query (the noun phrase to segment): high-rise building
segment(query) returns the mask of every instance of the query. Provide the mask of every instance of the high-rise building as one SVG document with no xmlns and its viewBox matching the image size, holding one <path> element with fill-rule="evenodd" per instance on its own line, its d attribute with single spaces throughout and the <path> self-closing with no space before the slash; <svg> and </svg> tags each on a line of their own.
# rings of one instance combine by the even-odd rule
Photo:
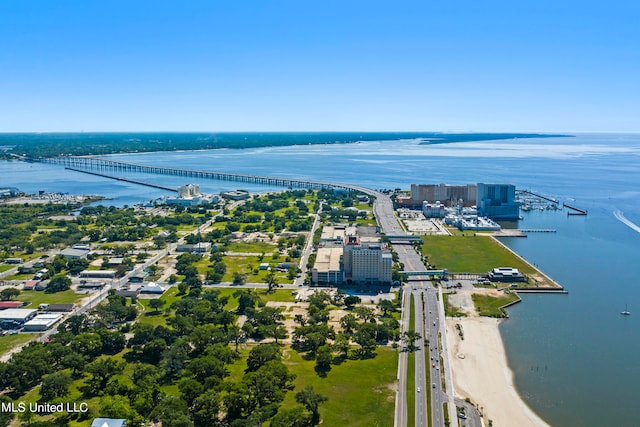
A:
<svg viewBox="0 0 640 427">
<path fill-rule="evenodd" d="M 431 202 L 429 203 L 441 202 L 448 206 L 457 205 L 460 200 L 467 205 L 476 202 L 476 184 L 459 185 L 437 184 L 439 185 L 429 184 L 411 184 L 411 199 L 414 204 L 417 203 L 420 205 L 424 202 Z"/>
<path fill-rule="evenodd" d="M 393 265 L 391 252 L 380 243 L 361 243 L 357 236 L 347 236 L 344 246 L 343 259 L 343 267 L 346 280 L 356 283 L 390 283 L 392 278 L 392 265 Z"/>
<path fill-rule="evenodd" d="M 519 219 L 519 203 L 515 201 L 515 186 L 511 184 L 495 184 L 477 183 L 477 197 L 476 204 L 479 215 L 485 216 L 494 219 Z"/>
</svg>

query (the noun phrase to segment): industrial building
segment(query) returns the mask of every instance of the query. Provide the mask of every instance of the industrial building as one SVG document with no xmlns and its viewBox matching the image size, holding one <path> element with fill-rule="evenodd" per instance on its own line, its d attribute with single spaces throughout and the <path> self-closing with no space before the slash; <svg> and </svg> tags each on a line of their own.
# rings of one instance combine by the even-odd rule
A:
<svg viewBox="0 0 640 427">
<path fill-rule="evenodd" d="M 33 309 L 22 309 L 11 308 L 0 311 L 0 324 L 5 325 L 22 325 L 26 322 L 30 320 L 37 315 L 37 310 Z"/>
<path fill-rule="evenodd" d="M 21 301 L 0 301 L 0 310 L 12 309 L 16 309 L 23 306 L 25 303 Z"/>
<path fill-rule="evenodd" d="M 210 252 L 212 247 L 211 242 L 201 242 L 193 244 L 178 244 L 175 251 L 179 252 L 204 253 Z"/>
<path fill-rule="evenodd" d="M 46 331 L 54 325 L 63 318 L 63 314 L 47 313 L 45 314 L 39 314 L 32 319 L 24 323 L 23 331 Z"/>
<path fill-rule="evenodd" d="M 80 273 L 80 277 L 83 278 L 101 278 L 105 279 L 115 278 L 115 276 L 116 272 L 112 270 L 85 270 Z"/>
<path fill-rule="evenodd" d="M 59 253 L 63 256 L 68 260 L 81 259 L 85 259 L 91 251 L 89 249 L 85 249 L 72 247 L 70 248 L 66 248 Z"/>
</svg>

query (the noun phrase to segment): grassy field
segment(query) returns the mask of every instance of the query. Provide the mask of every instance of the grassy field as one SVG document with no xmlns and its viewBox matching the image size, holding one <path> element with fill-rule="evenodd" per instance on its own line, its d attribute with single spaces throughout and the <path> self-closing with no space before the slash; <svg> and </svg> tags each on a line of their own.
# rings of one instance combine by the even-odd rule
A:
<svg viewBox="0 0 640 427">
<path fill-rule="evenodd" d="M 253 242 L 249 243 L 241 242 L 231 242 L 225 249 L 226 252 L 257 253 L 255 254 L 266 253 L 272 253 L 277 251 L 277 245 L 272 244 L 264 242 Z"/>
<path fill-rule="evenodd" d="M 257 275 L 253 272 L 261 263 L 257 256 L 225 256 L 224 259 L 227 269 L 222 279 L 223 282 L 233 282 L 233 273 L 238 272 L 247 275 L 247 282 L 252 283 L 264 283 L 264 278 L 270 272 L 266 270 L 258 270 Z M 274 272 L 279 284 L 290 284 L 294 281 L 287 278 L 287 273 L 276 272 Z M 277 261 L 273 261 L 270 259 L 266 259 L 262 262 L 284 262 L 284 258 Z"/>
<path fill-rule="evenodd" d="M 67 290 L 62 292 L 52 293 L 45 293 L 44 291 L 22 290 L 17 300 L 31 303 L 27 308 L 37 308 L 39 304 L 45 303 L 50 304 L 76 303 L 87 296 L 85 295 L 77 294 L 72 290 Z"/>
<path fill-rule="evenodd" d="M 501 297 L 496 297 L 488 295 L 472 294 L 472 298 L 478 314 L 482 316 L 495 317 L 505 317 L 506 313 L 504 309 L 500 308 L 508 304 L 521 299 L 516 293 L 509 293 Z"/>
<path fill-rule="evenodd" d="M 287 393 L 282 408 L 289 409 L 298 405 L 295 401 L 295 393 L 310 385 L 319 393 L 329 398 L 319 406 L 323 426 L 393 426 L 395 402 L 395 391 L 398 355 L 397 350 L 386 347 L 377 348 L 375 358 L 364 360 L 348 360 L 338 365 L 334 365 L 326 377 L 319 377 L 315 371 L 315 361 L 305 361 L 295 350 L 285 349 L 283 361 L 296 377 L 294 383 L 295 389 Z M 244 348 L 240 350 L 242 358 L 228 368 L 231 380 L 240 381 L 246 368 L 246 358 L 250 348 Z"/>
<path fill-rule="evenodd" d="M 527 284 L 522 282 L 521 287 L 532 286 L 555 286 L 552 282 L 541 276 L 535 268 L 517 256 L 490 237 L 486 236 L 423 236 L 422 254 L 427 255 L 429 263 L 439 268 L 446 268 L 451 272 L 463 272 L 483 274 L 497 267 L 511 267 L 516 268 L 530 278 L 536 277 L 537 281 L 531 281 Z"/>
<path fill-rule="evenodd" d="M 295 295 L 293 295 L 291 289 L 276 289 L 271 293 L 267 293 L 267 290 L 261 288 L 256 290 L 261 299 L 266 302 L 272 301 L 283 302 L 295 302 Z M 238 305 L 237 299 L 233 297 L 233 293 L 240 289 L 252 290 L 254 288 L 247 286 L 240 287 L 218 288 L 221 292 L 220 297 L 229 296 L 229 301 L 225 307 L 226 310 L 235 309 Z"/>
<path fill-rule="evenodd" d="M 328 426 L 352 426 L 356 427 L 383 426 L 392 426 L 394 421 L 395 393 L 398 355 L 397 350 L 385 347 L 376 349 L 377 356 L 373 359 L 361 360 L 348 360 L 339 365 L 334 365 L 326 377 L 319 377 L 314 370 L 315 361 L 305 361 L 294 351 L 287 352 L 284 362 L 296 376 L 294 391 L 288 393 L 283 404 L 284 409 L 296 406 L 295 393 L 309 385 L 313 386 L 314 390 L 327 397 L 327 401 L 321 404 L 320 409 L 322 424 Z"/>
<path fill-rule="evenodd" d="M 20 334 L 0 336 L 0 355 L 3 355 L 10 350 L 16 346 L 23 344 L 35 338 L 41 334 L 21 333 Z"/>
</svg>

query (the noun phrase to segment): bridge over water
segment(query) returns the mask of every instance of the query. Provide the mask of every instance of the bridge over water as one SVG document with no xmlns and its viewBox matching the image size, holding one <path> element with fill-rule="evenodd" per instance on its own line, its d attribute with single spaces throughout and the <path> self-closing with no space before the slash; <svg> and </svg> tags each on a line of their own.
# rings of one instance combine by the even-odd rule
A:
<svg viewBox="0 0 640 427">
<path fill-rule="evenodd" d="M 332 188 L 363 191 L 362 187 L 336 183 L 290 178 L 285 178 L 232 173 L 200 170 L 194 170 L 146 165 L 88 156 L 70 156 L 39 160 L 42 162 L 61 165 L 80 172 L 84 170 L 112 170 L 123 172 L 138 173 L 159 174 L 204 179 L 222 180 L 284 187 L 307 188 Z M 367 189 L 366 193 L 371 193 L 371 190 Z"/>
</svg>

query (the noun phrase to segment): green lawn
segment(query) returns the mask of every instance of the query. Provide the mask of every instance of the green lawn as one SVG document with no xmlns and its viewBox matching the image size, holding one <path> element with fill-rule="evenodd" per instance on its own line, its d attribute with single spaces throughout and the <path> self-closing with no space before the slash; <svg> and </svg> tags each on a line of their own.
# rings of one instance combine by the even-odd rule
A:
<svg viewBox="0 0 640 427">
<path fill-rule="evenodd" d="M 513 267 L 518 269 L 524 274 L 535 274 L 536 270 L 490 237 L 486 236 L 423 236 L 422 253 L 428 256 L 428 260 L 431 265 L 435 265 L 439 268 L 446 268 L 451 272 L 486 273 L 495 267 Z"/>
<path fill-rule="evenodd" d="M 479 315 L 491 317 L 506 317 L 506 312 L 502 307 L 514 301 L 520 300 L 520 297 L 515 293 L 507 293 L 502 297 L 495 297 L 488 295 L 472 294 L 472 298 Z"/>
<path fill-rule="evenodd" d="M 294 351 L 287 352 L 284 362 L 296 376 L 295 389 L 287 394 L 282 408 L 291 408 L 297 405 L 294 394 L 310 384 L 316 391 L 329 399 L 320 405 L 322 424 L 328 426 L 392 426 L 394 421 L 395 394 L 398 354 L 396 350 L 385 347 L 376 349 L 377 357 L 366 360 L 348 360 L 339 365 L 334 365 L 325 378 L 319 377 L 314 370 L 315 361 L 305 361 Z"/>
<path fill-rule="evenodd" d="M 12 335 L 8 335 L 0 336 L 0 355 L 3 355 L 10 350 L 16 346 L 23 344 L 35 338 L 41 334 L 22 333 Z"/>
<path fill-rule="evenodd" d="M 254 270 L 258 268 L 259 264 L 261 263 L 257 256 L 225 256 L 224 261 L 227 267 L 225 274 L 222 279 L 223 282 L 233 282 L 233 273 L 238 272 L 247 275 L 247 282 L 252 283 L 264 283 L 264 278 L 270 272 L 266 270 L 258 270 L 257 274 L 254 274 Z M 276 272 L 274 272 L 279 284 L 290 284 L 294 281 L 287 278 L 287 273 Z M 275 263 L 284 262 L 284 258 L 274 261 L 271 259 L 265 259 L 263 262 Z"/>
<path fill-rule="evenodd" d="M 44 291 L 22 290 L 17 299 L 18 300 L 32 303 L 27 308 L 37 308 L 39 304 L 45 303 L 50 304 L 76 303 L 88 295 L 77 294 L 71 289 L 62 292 L 52 293 L 45 293 Z"/>
<path fill-rule="evenodd" d="M 11 269 L 17 266 L 15 265 L 11 265 L 3 264 L 5 265 L 0 265 L 0 273 Z"/>
<path fill-rule="evenodd" d="M 271 253 L 277 251 L 277 245 L 272 244 L 264 242 L 253 242 L 249 243 L 241 242 L 231 242 L 225 249 L 225 251 L 232 252 L 257 253 L 255 254 L 266 253 Z"/>
<path fill-rule="evenodd" d="M 293 295 L 291 289 L 276 289 L 271 293 L 267 293 L 267 290 L 261 288 L 256 290 L 261 299 L 266 302 L 270 301 L 287 302 L 295 302 L 295 295 Z M 221 291 L 220 297 L 229 296 L 229 301 L 225 307 L 226 310 L 234 309 L 238 305 L 237 299 L 233 297 L 233 293 L 238 290 L 247 289 L 253 290 L 253 288 L 249 286 L 240 286 L 242 287 L 220 288 L 213 288 Z"/>
</svg>

